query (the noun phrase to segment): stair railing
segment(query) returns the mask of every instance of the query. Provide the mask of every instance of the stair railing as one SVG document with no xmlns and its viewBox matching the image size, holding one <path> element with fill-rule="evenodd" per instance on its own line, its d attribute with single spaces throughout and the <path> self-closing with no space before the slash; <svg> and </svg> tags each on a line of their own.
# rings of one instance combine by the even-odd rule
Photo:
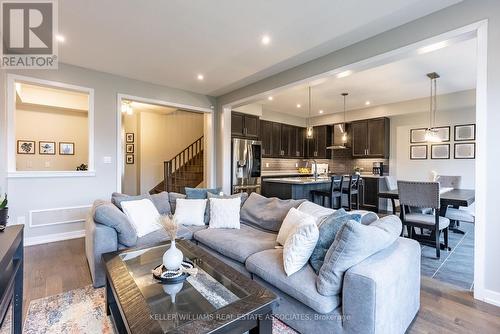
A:
<svg viewBox="0 0 500 334">
<path fill-rule="evenodd" d="M 172 175 L 184 166 L 191 162 L 195 157 L 203 151 L 203 144 L 204 136 L 202 136 L 188 146 L 173 158 L 170 160 L 164 162 L 164 190 L 166 191 L 171 188 L 172 182 Z"/>
</svg>

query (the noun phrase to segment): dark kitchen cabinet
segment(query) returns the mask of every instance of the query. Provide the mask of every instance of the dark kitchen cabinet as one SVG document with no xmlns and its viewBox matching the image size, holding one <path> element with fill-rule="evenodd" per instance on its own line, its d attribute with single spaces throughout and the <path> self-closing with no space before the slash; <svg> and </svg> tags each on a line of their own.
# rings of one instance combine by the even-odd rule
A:
<svg viewBox="0 0 500 334">
<path fill-rule="evenodd" d="M 352 157 L 363 158 L 367 157 L 372 158 L 389 158 L 390 132 L 390 124 L 388 118 L 379 118 L 375 119 L 371 119 L 353 122 L 351 125 L 352 145 Z"/>
<path fill-rule="evenodd" d="M 231 133 L 233 137 L 240 137 L 252 139 L 259 139 L 259 117 L 252 115 L 245 114 L 239 113 L 233 111 L 231 114 Z"/>
<path fill-rule="evenodd" d="M 272 157 L 272 144 L 273 144 L 272 140 L 273 122 L 261 120 L 260 122 L 260 126 L 261 140 L 262 145 L 261 147 L 262 157 Z"/>
<path fill-rule="evenodd" d="M 285 158 L 301 158 L 305 157 L 305 150 L 304 146 L 305 142 L 305 128 L 269 121 L 261 120 L 260 123 L 260 137 L 262 144 L 262 157 Z"/>
<path fill-rule="evenodd" d="M 362 180 L 360 188 L 360 208 L 366 210 L 377 212 L 387 212 L 387 208 L 388 208 L 386 199 L 380 199 L 378 196 L 378 192 L 387 190 L 384 178 L 376 176 L 370 177 L 362 176 Z"/>
<path fill-rule="evenodd" d="M 291 127 L 290 153 L 290 157 L 293 158 L 302 158 L 305 156 L 304 153 L 304 149 L 306 130 L 305 128 L 298 127 L 292 126 L 294 127 Z"/>
<path fill-rule="evenodd" d="M 272 143 L 271 148 L 271 156 L 274 157 L 282 157 L 281 142 L 281 124 L 279 123 L 272 122 L 271 143 Z"/>
<path fill-rule="evenodd" d="M 310 158 L 323 159 L 327 159 L 331 157 L 331 151 L 326 148 L 331 145 L 332 139 L 332 127 L 327 125 L 321 126 L 313 127 L 313 138 L 306 139 L 307 145 L 307 157 Z"/>
</svg>

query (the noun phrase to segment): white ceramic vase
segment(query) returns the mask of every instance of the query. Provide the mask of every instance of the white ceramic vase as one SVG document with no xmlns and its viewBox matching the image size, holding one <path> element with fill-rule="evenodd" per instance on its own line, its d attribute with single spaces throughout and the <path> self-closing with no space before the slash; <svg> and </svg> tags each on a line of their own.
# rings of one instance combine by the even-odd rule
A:
<svg viewBox="0 0 500 334">
<path fill-rule="evenodd" d="M 164 253 L 163 258 L 163 263 L 164 267 L 168 270 L 176 270 L 180 268 L 183 260 L 183 254 L 176 246 L 175 240 L 173 240 L 172 239 L 170 248 Z"/>
</svg>

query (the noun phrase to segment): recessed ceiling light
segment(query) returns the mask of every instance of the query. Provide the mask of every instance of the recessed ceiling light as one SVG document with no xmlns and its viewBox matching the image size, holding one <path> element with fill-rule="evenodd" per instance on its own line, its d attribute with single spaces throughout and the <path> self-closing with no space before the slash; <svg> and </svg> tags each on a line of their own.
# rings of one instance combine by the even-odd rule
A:
<svg viewBox="0 0 500 334">
<path fill-rule="evenodd" d="M 371 104 L 371 102 L 370 101 L 366 101 L 365 104 L 366 106 L 367 104 L 367 106 Z"/>
<path fill-rule="evenodd" d="M 201 81 L 204 80 L 204 75 L 202 74 L 198 74 L 197 77 L 197 79 Z"/>
<path fill-rule="evenodd" d="M 59 42 L 65 42 L 65 37 L 62 35 L 59 34 L 55 36 L 56 40 Z"/>
<path fill-rule="evenodd" d="M 273 100 L 273 96 L 268 96 L 268 100 L 271 101 Z"/>
<path fill-rule="evenodd" d="M 297 108 L 301 108 L 301 104 L 297 104 L 296 106 Z"/>
<path fill-rule="evenodd" d="M 322 114 L 325 112 L 323 110 L 319 110 L 319 113 Z"/>
<path fill-rule="evenodd" d="M 261 39 L 261 43 L 264 45 L 269 45 L 271 41 L 271 38 L 267 35 L 263 35 Z"/>
<path fill-rule="evenodd" d="M 351 70 L 348 70 L 338 73 L 336 77 L 339 78 L 343 78 L 348 76 L 352 74 L 352 71 Z"/>
</svg>

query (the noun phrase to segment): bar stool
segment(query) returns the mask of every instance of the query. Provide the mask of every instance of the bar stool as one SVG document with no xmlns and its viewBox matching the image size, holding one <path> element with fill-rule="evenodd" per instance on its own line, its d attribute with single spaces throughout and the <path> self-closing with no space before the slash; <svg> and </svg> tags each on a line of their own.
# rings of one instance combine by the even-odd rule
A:
<svg viewBox="0 0 500 334">
<path fill-rule="evenodd" d="M 355 204 L 356 210 L 359 210 L 359 184 L 361 179 L 359 175 L 355 174 L 356 175 L 344 175 L 342 178 L 342 185 L 341 194 L 347 196 L 347 206 L 346 208 L 349 212 L 352 208 L 352 199 L 354 195 L 356 198 Z"/>
<path fill-rule="evenodd" d="M 328 208 L 337 209 L 341 207 L 341 193 L 342 177 L 338 175 L 331 176 L 331 183 L 329 191 L 321 190 L 312 190 L 311 193 L 312 197 L 312 201 L 315 202 L 316 196 L 320 196 L 321 200 L 322 206 L 326 206 L 324 201 L 327 199 L 329 200 L 329 204 Z M 338 203 L 339 204 L 334 206 L 334 203 Z"/>
</svg>

